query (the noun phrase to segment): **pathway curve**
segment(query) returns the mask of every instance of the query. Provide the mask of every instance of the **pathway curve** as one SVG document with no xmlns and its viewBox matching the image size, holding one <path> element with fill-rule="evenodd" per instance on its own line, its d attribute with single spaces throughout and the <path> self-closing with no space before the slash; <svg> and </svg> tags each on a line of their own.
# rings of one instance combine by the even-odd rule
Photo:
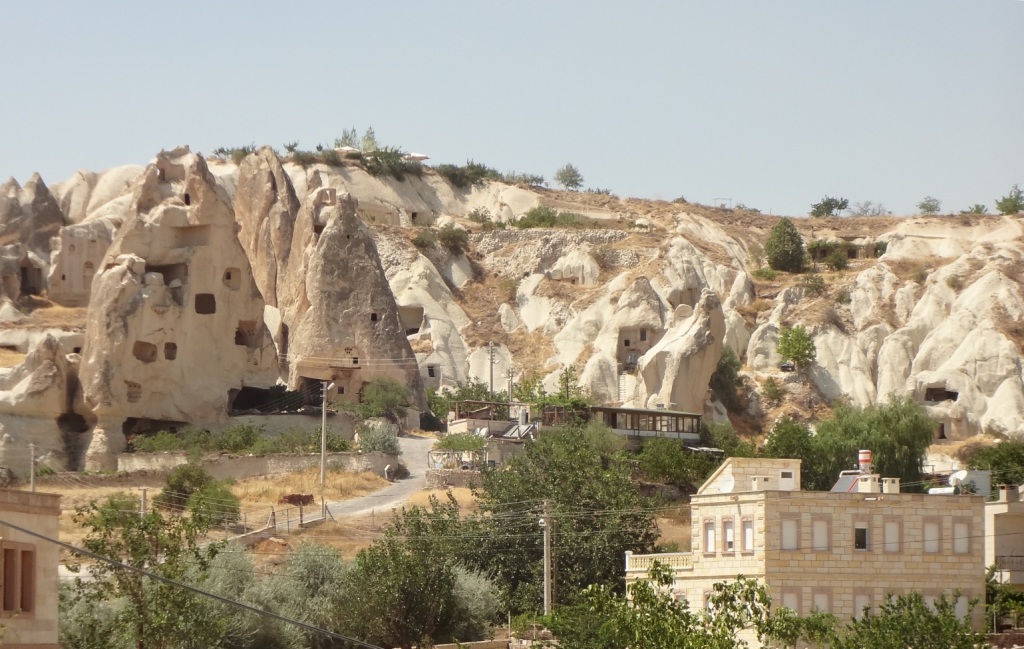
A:
<svg viewBox="0 0 1024 649">
<path fill-rule="evenodd" d="M 328 501 L 328 507 L 332 515 L 336 518 L 357 516 L 370 513 L 376 510 L 387 512 L 401 504 L 413 494 L 426 486 L 427 454 L 437 440 L 429 437 L 399 437 L 399 443 L 402 449 L 401 461 L 409 471 L 409 477 L 397 481 L 377 491 L 362 497 L 341 501 Z"/>
</svg>

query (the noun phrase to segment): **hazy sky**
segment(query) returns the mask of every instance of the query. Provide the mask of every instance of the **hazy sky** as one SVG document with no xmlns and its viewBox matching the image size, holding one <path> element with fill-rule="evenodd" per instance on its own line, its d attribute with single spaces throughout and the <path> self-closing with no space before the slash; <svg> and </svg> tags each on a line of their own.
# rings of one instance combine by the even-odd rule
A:
<svg viewBox="0 0 1024 649">
<path fill-rule="evenodd" d="M 824 194 L 880 202 L 896 213 L 910 213 L 925 194 L 939 197 L 950 212 L 979 201 L 989 206 L 1024 177 L 1024 0 L 876 0 L 589 2 L 138 2 L 4 2 L 0 52 L 0 179 L 12 175 L 23 183 L 36 170 L 52 185 L 80 168 L 98 169 L 149 160 L 160 148 L 186 143 L 201 152 L 232 145 L 331 142 L 344 128 L 373 126 L 381 142 L 430 155 L 433 162 L 464 162 L 468 157 L 500 169 L 551 175 L 568 160 L 581 169 L 588 187 L 609 188 L 618 195 L 711 202 L 719 196 L 777 213 L 804 214 Z"/>
</svg>

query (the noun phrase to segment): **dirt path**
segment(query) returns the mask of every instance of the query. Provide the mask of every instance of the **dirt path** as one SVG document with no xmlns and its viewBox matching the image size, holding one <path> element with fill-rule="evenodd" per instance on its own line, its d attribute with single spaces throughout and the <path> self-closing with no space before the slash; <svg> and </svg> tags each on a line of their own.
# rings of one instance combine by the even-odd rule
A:
<svg viewBox="0 0 1024 649">
<path fill-rule="evenodd" d="M 433 446 L 436 440 L 432 438 L 420 437 L 400 437 L 399 442 L 403 452 L 401 459 L 409 471 L 409 477 L 399 480 L 380 490 L 368 495 L 348 500 L 328 502 L 329 510 L 335 518 L 349 517 L 367 514 L 375 511 L 388 512 L 402 503 L 413 494 L 426 486 L 427 453 Z"/>
</svg>

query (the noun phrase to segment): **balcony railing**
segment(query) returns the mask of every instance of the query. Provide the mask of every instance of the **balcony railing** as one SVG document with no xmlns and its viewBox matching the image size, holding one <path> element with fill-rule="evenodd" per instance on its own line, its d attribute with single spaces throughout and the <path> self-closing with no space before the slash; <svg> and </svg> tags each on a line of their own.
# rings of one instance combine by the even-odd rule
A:
<svg viewBox="0 0 1024 649">
<path fill-rule="evenodd" d="M 692 570 L 693 566 L 691 553 L 668 553 L 641 555 L 637 555 L 627 551 L 625 567 L 627 573 L 634 572 L 647 573 L 656 561 L 675 571 Z"/>
<path fill-rule="evenodd" d="M 999 570 L 1012 571 L 1024 570 L 1024 556 L 996 556 L 996 565 Z"/>
</svg>

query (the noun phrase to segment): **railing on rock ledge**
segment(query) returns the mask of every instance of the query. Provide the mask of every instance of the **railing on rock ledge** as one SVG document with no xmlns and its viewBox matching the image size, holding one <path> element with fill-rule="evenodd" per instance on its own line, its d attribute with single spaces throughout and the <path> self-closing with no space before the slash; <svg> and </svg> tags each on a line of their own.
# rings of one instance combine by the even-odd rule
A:
<svg viewBox="0 0 1024 649">
<path fill-rule="evenodd" d="M 646 574 L 653 565 L 655 561 L 675 571 L 688 570 L 692 570 L 693 566 L 691 553 L 663 553 L 657 554 L 637 555 L 627 551 L 626 554 L 625 568 L 627 573 L 638 572 Z"/>
</svg>

